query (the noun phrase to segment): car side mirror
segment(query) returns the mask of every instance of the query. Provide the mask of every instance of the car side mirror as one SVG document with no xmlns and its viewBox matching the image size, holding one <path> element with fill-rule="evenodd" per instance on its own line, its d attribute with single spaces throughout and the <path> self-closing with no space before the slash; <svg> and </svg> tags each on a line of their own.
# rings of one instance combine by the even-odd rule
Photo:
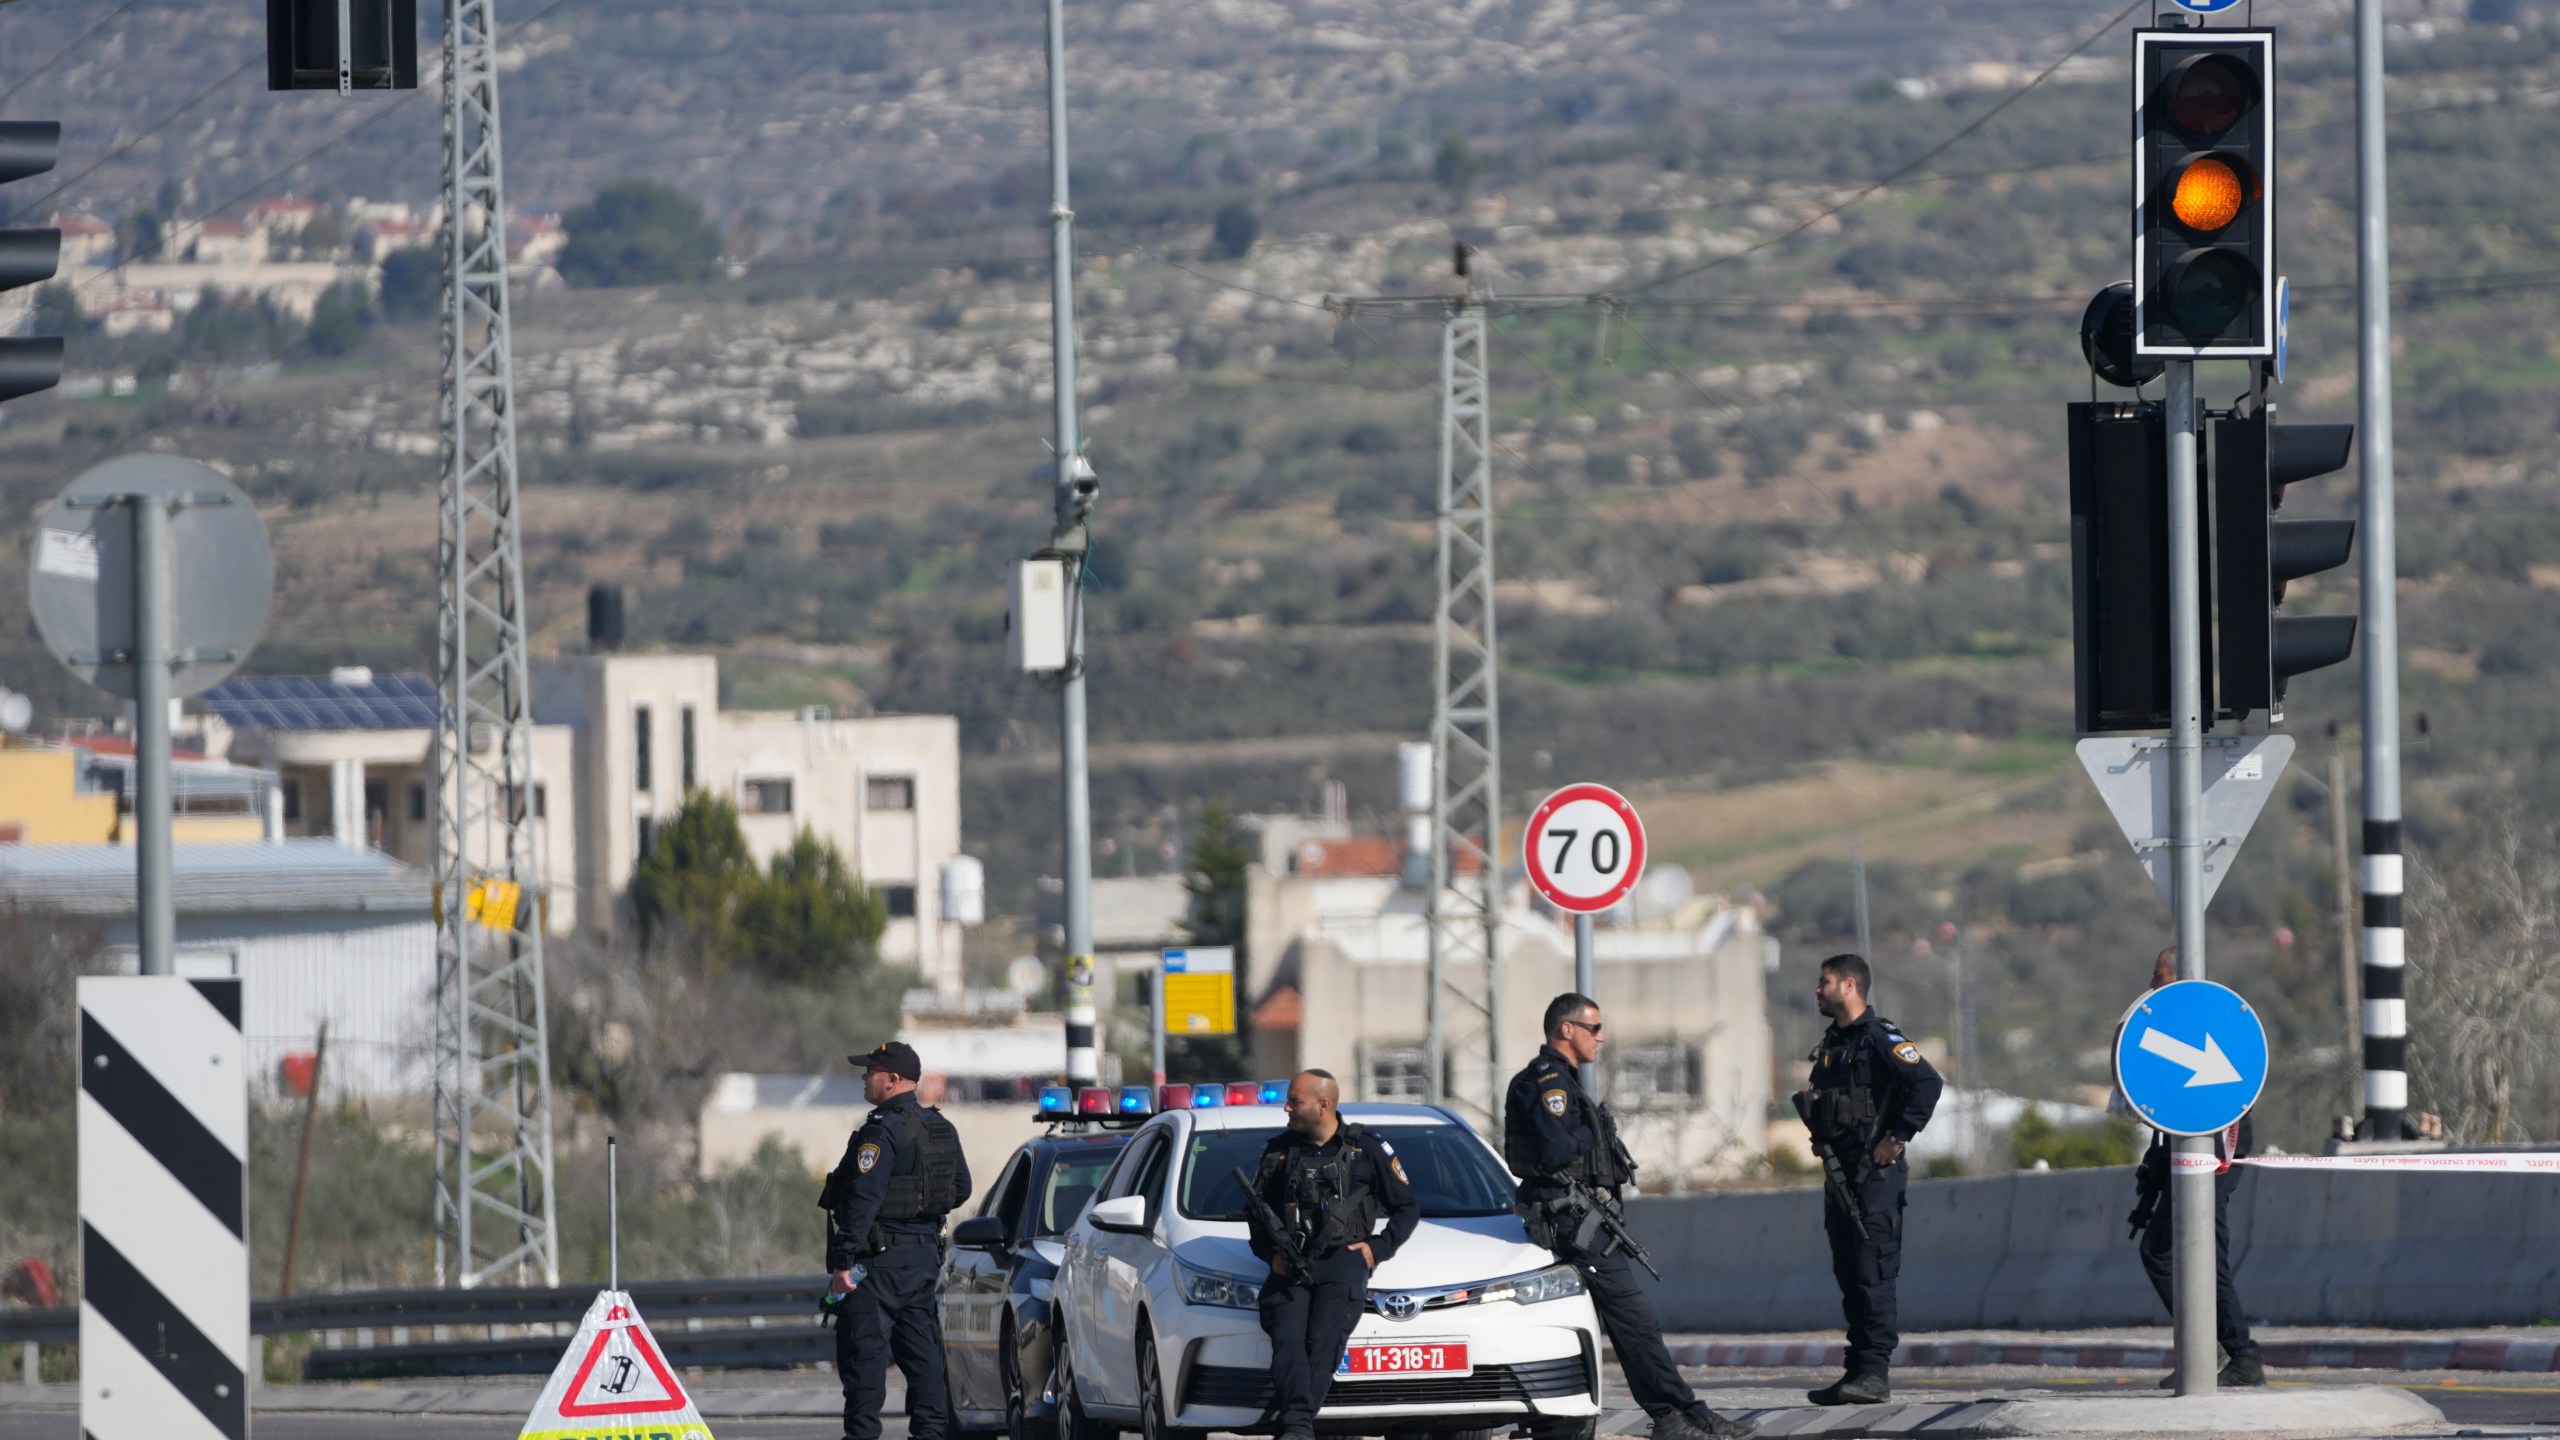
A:
<svg viewBox="0 0 2560 1440">
<path fill-rule="evenodd" d="M 1005 1247 L 1007 1237 L 1003 1219 L 995 1216 L 979 1216 L 962 1221 L 952 1231 L 951 1242 L 955 1248 L 997 1251 Z"/>
<path fill-rule="evenodd" d="M 1095 1229 L 1119 1233 L 1144 1234 L 1149 1230 L 1146 1198 L 1138 1195 L 1128 1195 L 1096 1203 L 1090 1212 L 1090 1218 Z"/>
</svg>

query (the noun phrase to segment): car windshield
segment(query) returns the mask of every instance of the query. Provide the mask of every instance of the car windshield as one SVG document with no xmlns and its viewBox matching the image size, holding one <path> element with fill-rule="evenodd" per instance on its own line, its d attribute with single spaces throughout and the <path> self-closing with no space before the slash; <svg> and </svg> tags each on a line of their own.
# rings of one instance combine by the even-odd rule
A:
<svg viewBox="0 0 2560 1440">
<path fill-rule="evenodd" d="M 1456 1125 L 1380 1125 L 1365 1127 L 1394 1150 L 1418 1196 L 1425 1218 L 1457 1218 L 1510 1213 L 1515 1193 L 1514 1183 L 1469 1131 Z M 1244 1220 L 1243 1193 L 1231 1173 L 1239 1167 L 1251 1174 L 1267 1142 L 1280 1131 L 1274 1128 L 1195 1131 L 1189 1143 L 1179 1197 L 1181 1213 L 1195 1220 Z"/>
<path fill-rule="evenodd" d="M 1079 1218 L 1102 1181 L 1105 1172 L 1126 1146 L 1088 1145 L 1064 1151 L 1054 1159 L 1042 1183 L 1031 1215 L 1034 1237 L 1061 1235 Z"/>
</svg>

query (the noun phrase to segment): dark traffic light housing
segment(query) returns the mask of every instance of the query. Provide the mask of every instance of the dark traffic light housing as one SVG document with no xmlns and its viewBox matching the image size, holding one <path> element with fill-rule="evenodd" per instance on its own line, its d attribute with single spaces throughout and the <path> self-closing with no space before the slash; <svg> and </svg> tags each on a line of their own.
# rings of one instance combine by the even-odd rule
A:
<svg viewBox="0 0 2560 1440">
<path fill-rule="evenodd" d="M 2168 729 L 2170 722 L 2170 592 L 2165 408 L 2158 402 L 2071 403 L 2068 407 L 2075 661 L 2075 725 L 2080 733 Z M 2208 608 L 2212 589 L 2210 525 L 2199 525 L 2199 576 Z M 2210 628 L 2201 638 L 2205 709 L 2211 714 L 2214 671 Z M 2206 458 L 2198 447 L 2199 519 L 2205 515 Z"/>
<path fill-rule="evenodd" d="M 2272 356 L 2275 348 L 2273 30 L 2143 30 L 2134 35 L 2134 354 L 2139 357 L 2243 358 Z"/>
<path fill-rule="evenodd" d="M 418 0 L 268 0 L 268 82 L 270 90 L 406 90 L 418 87 Z"/>
<path fill-rule="evenodd" d="M 0 402 L 50 389 L 59 383 L 63 369 L 64 339 L 59 336 L 0 337 Z M 56 228 L 0 228 L 0 291 L 19 289 L 54 278 L 59 268 L 62 235 Z M 59 153 L 61 127 L 58 122 L 0 121 L 0 183 L 14 182 L 53 170 Z"/>
<path fill-rule="evenodd" d="M 2219 419 L 2214 423 L 2215 505 L 2221 712 L 2248 727 L 2280 723 L 2287 682 L 2292 676 L 2344 662 L 2353 652 L 2358 617 L 2352 614 L 2302 616 L 2280 614 L 2287 582 L 2338 568 L 2351 558 L 2356 526 L 2351 519 L 2277 519 L 2287 485 L 2344 469 L 2350 459 L 2353 424 L 2275 424 L 2264 406 L 2253 413 Z"/>
</svg>

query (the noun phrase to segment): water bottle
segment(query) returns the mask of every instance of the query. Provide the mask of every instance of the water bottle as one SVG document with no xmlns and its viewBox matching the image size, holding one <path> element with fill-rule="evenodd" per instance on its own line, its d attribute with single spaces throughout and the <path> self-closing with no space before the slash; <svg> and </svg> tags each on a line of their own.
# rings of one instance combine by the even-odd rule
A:
<svg viewBox="0 0 2560 1440">
<path fill-rule="evenodd" d="M 818 1308 L 818 1319 L 821 1324 L 831 1323 L 839 1312 L 836 1308 L 845 1297 L 834 1293 L 831 1286 L 822 1292 Z M 868 1266 L 858 1262 L 849 1267 L 847 1274 L 853 1286 L 857 1288 L 868 1276 Z"/>
</svg>

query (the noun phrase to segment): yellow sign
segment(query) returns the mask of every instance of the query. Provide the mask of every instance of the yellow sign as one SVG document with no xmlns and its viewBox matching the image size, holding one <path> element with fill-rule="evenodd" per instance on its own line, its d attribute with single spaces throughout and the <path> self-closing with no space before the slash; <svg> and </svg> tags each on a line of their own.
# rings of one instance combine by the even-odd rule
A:
<svg viewBox="0 0 2560 1440">
<path fill-rule="evenodd" d="M 1226 1035 L 1235 1033 L 1234 977 L 1231 973 L 1220 971 L 1200 974 L 1169 973 L 1164 976 L 1164 1025 L 1168 1035 Z"/>
<path fill-rule="evenodd" d="M 489 928 L 501 931 L 515 930 L 522 889 L 515 881 L 489 880 L 472 885 L 467 893 L 465 912 L 467 917 Z"/>
</svg>

